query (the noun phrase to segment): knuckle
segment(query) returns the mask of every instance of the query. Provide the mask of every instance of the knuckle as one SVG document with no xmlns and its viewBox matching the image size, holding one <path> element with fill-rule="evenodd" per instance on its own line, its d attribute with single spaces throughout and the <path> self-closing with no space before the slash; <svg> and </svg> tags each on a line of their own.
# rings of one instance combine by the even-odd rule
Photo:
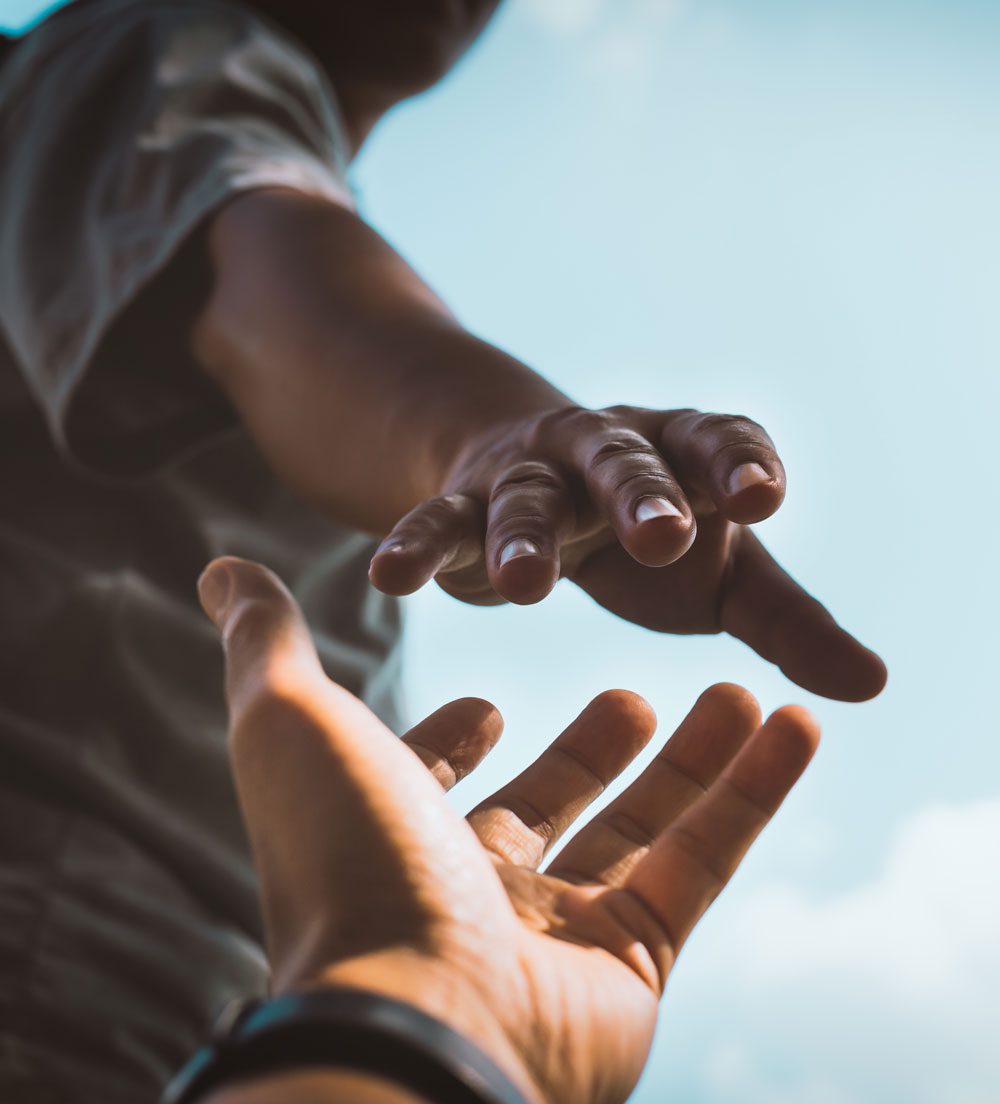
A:
<svg viewBox="0 0 1000 1104">
<path fill-rule="evenodd" d="M 471 505 L 469 496 L 459 493 L 453 493 L 447 495 L 439 496 L 429 502 L 430 510 L 449 517 L 466 513 Z"/>
<path fill-rule="evenodd" d="M 629 497 L 640 497 L 644 495 L 662 495 L 667 488 L 672 491 L 676 490 L 672 482 L 665 479 L 663 473 L 658 469 L 649 468 L 637 469 L 622 474 L 610 484 L 609 489 L 614 495 Z"/>
<path fill-rule="evenodd" d="M 621 837 L 634 846 L 642 848 L 649 848 L 654 842 L 656 835 L 655 830 L 642 823 L 632 814 L 620 809 L 612 808 L 601 818 L 605 824 Z"/>
<path fill-rule="evenodd" d="M 718 466 L 725 468 L 737 462 L 764 459 L 770 450 L 764 448 L 759 438 L 748 436 L 739 436 L 721 443 L 712 451 L 713 471 Z"/>
<path fill-rule="evenodd" d="M 459 521 L 469 516 L 473 504 L 469 497 L 463 494 L 455 493 L 429 499 L 418 507 L 397 527 L 397 531 L 407 530 L 412 533 L 422 534 L 452 527 Z"/>
<path fill-rule="evenodd" d="M 769 443 L 769 439 L 761 426 L 753 420 L 743 415 L 715 414 L 702 414 L 690 429 L 693 435 L 718 439 L 723 438 L 723 446 Z"/>
<path fill-rule="evenodd" d="M 610 462 L 635 459 L 640 462 L 647 462 L 655 458 L 658 459 L 658 455 L 648 441 L 639 432 L 618 428 L 615 433 L 604 437 L 591 453 L 591 465 L 597 467 Z"/>
<path fill-rule="evenodd" d="M 541 448 L 556 442 L 570 441 L 596 433 L 607 432 L 616 422 L 616 416 L 610 410 L 597 410 L 576 406 L 569 406 L 543 414 L 535 423 L 533 438 L 533 445 Z"/>
<path fill-rule="evenodd" d="M 663 424 L 664 432 L 671 436 L 687 431 L 691 425 L 695 423 L 703 416 L 703 412 L 695 408 L 679 408 L 665 413 Z"/>
<path fill-rule="evenodd" d="M 715 413 L 702 413 L 695 419 L 690 427 L 690 432 L 695 435 L 702 436 L 712 436 L 727 432 L 736 424 L 743 420 L 740 415 L 734 415 Z"/>
<path fill-rule="evenodd" d="M 550 513 L 525 508 L 500 510 L 491 519 L 491 529 L 496 532 L 518 526 L 522 527 L 529 526 L 535 529 L 546 529 L 551 527 L 552 522 Z"/>
<path fill-rule="evenodd" d="M 635 492 L 642 491 L 662 493 L 667 485 L 673 487 L 674 483 L 660 454 L 639 434 L 626 431 L 607 438 L 595 449 L 590 458 L 588 480 L 592 486 L 596 485 L 611 493 Z"/>
<path fill-rule="evenodd" d="M 623 404 L 616 404 L 602 409 L 602 413 L 609 415 L 616 421 L 630 421 L 645 412 L 631 405 Z"/>
<path fill-rule="evenodd" d="M 678 849 L 686 855 L 688 859 L 698 866 L 702 872 L 711 881 L 716 892 L 728 881 L 729 873 L 719 861 L 714 847 L 698 832 L 681 824 L 676 823 L 667 829 L 667 834 Z"/>
<path fill-rule="evenodd" d="M 564 490 L 564 484 L 559 475 L 546 463 L 539 461 L 525 460 L 510 466 L 502 472 L 495 482 L 491 494 L 491 502 L 518 494 L 535 494 L 542 492 L 549 494 L 558 494 Z"/>
</svg>

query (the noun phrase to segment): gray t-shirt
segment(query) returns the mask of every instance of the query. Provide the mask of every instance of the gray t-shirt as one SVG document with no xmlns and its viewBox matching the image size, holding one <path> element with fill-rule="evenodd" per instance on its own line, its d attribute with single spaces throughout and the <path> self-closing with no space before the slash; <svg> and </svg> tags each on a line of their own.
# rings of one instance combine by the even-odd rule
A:
<svg viewBox="0 0 1000 1104">
<path fill-rule="evenodd" d="M 0 1098 L 7 1104 L 73 1101 L 151 1104 L 163 1082 L 201 1040 L 221 1002 L 266 985 L 254 879 L 229 778 L 219 643 L 196 603 L 195 580 L 208 559 L 227 552 L 262 561 L 277 571 L 304 606 L 328 671 L 393 724 L 398 605 L 368 587 L 371 538 L 335 525 L 302 504 L 273 477 L 222 398 L 191 361 L 183 335 L 206 289 L 198 232 L 221 203 L 249 189 L 279 184 L 349 203 L 341 125 L 327 78 L 302 46 L 240 4 L 198 1 L 91 0 L 58 13 L 14 47 L 0 69 L 0 1046 Z"/>
</svg>

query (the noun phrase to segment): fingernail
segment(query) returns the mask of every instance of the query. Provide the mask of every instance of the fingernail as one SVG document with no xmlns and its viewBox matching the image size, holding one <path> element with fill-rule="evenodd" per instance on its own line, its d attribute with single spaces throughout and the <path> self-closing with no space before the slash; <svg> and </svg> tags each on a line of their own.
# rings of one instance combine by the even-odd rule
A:
<svg viewBox="0 0 1000 1104">
<path fill-rule="evenodd" d="M 665 498 L 659 497 L 648 497 L 639 501 L 635 509 L 635 519 L 639 524 L 656 518 L 667 517 L 682 517 L 682 512 L 672 502 Z"/>
<path fill-rule="evenodd" d="M 524 538 L 517 538 L 508 542 L 503 548 L 499 557 L 499 565 L 502 566 L 511 560 L 518 557 L 539 555 L 540 550 L 532 541 Z"/>
<path fill-rule="evenodd" d="M 749 462 L 738 466 L 729 476 L 728 485 L 729 493 L 736 494 L 748 488 L 759 484 L 772 482 L 772 477 L 761 465 L 755 462 Z"/>
<path fill-rule="evenodd" d="M 395 553 L 402 552 L 406 546 L 401 540 L 389 540 L 379 545 L 375 554 L 378 555 L 385 553 Z"/>
<path fill-rule="evenodd" d="M 232 586 L 232 579 L 230 571 L 222 565 L 212 564 L 203 572 L 198 581 L 198 592 L 201 603 L 205 611 L 217 627 L 221 628 L 221 623 L 226 613 Z"/>
</svg>

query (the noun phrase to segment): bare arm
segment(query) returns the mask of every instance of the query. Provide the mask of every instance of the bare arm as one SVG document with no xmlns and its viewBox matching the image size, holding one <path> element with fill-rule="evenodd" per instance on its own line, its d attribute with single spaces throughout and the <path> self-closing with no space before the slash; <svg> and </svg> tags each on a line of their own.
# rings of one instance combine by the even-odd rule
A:
<svg viewBox="0 0 1000 1104">
<path fill-rule="evenodd" d="M 236 199 L 215 216 L 207 235 L 215 288 L 192 330 L 194 356 L 230 399 L 265 458 L 289 487 L 335 519 L 388 537 L 372 561 L 372 582 L 388 594 L 408 594 L 435 578 L 451 595 L 476 603 L 540 601 L 566 575 L 612 612 L 657 631 L 695 633 L 731 632 L 813 692 L 852 701 L 876 695 L 886 680 L 883 662 L 838 626 L 830 614 L 775 563 L 748 527 L 777 511 L 785 492 L 785 469 L 765 429 L 745 417 L 624 406 L 583 410 L 529 367 L 466 331 L 414 271 L 353 210 L 288 190 L 265 190 Z"/>
<path fill-rule="evenodd" d="M 279 190 L 250 193 L 225 207 L 212 226 L 209 243 L 217 286 L 194 334 L 196 355 L 232 400 L 259 447 L 288 485 L 326 512 L 368 531 L 385 532 L 421 501 L 438 493 L 455 458 L 474 434 L 502 421 L 570 404 L 570 400 L 520 362 L 466 332 L 416 273 L 355 213 L 325 200 Z"/>
</svg>

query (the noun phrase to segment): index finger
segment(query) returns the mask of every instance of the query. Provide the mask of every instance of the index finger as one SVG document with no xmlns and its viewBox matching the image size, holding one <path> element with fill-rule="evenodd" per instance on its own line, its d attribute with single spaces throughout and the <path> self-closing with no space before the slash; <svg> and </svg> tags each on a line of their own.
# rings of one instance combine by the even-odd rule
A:
<svg viewBox="0 0 1000 1104">
<path fill-rule="evenodd" d="M 293 963 L 304 932 L 330 932 L 330 944 L 339 955 L 353 951 L 347 933 L 361 933 L 357 918 L 370 908 L 387 940 L 411 941 L 419 936 L 420 925 L 461 911 L 465 890 L 453 878 L 454 869 L 479 870 L 484 878 L 481 890 L 491 915 L 501 916 L 506 898 L 468 825 L 447 806 L 440 788 L 422 764 L 357 697 L 325 677 L 298 604 L 276 576 L 259 565 L 229 557 L 211 564 L 199 583 L 204 607 L 223 635 L 231 719 L 230 748 L 236 788 L 254 855 L 272 962 Z M 411 892 L 414 883 L 405 872 L 420 869 L 421 896 Z M 383 894 L 397 896 L 397 911 L 385 913 Z M 366 880 L 357 876 L 362 868 L 378 873 Z"/>
<path fill-rule="evenodd" d="M 749 530 L 742 530 L 722 599 L 720 617 L 722 628 L 747 644 L 764 658 L 774 663 L 793 681 L 816 694 L 842 701 L 865 701 L 878 695 L 886 684 L 887 670 L 880 657 L 839 626 L 828 610 L 789 576 Z"/>
<path fill-rule="evenodd" d="M 478 766 L 499 740 L 503 727 L 503 720 L 499 711 L 490 702 L 476 698 L 462 698 L 446 704 L 412 727 L 403 737 L 403 741 L 421 760 L 446 792 L 451 789 Z"/>
</svg>

